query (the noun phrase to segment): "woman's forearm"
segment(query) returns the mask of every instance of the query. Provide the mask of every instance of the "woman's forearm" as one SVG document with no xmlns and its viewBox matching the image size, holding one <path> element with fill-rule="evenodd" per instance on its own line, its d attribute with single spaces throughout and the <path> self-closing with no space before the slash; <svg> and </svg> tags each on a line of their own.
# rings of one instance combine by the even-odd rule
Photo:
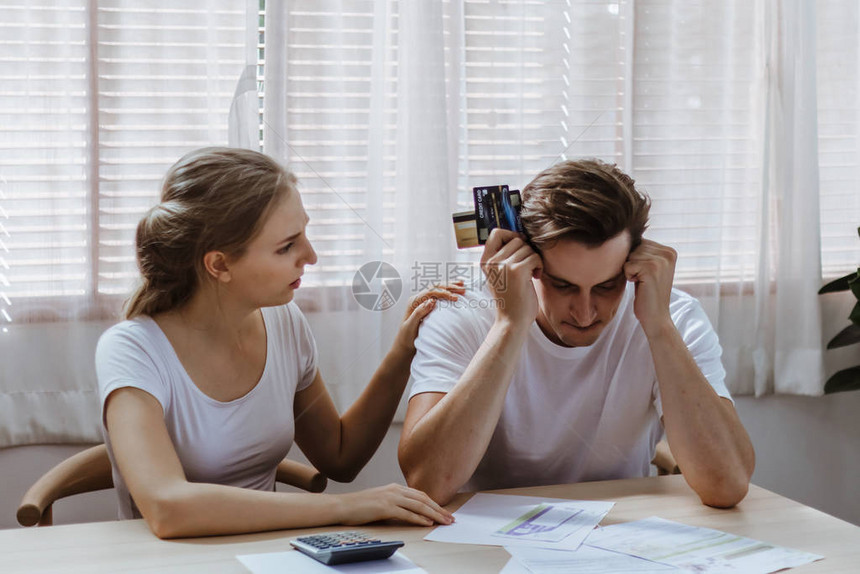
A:
<svg viewBox="0 0 860 574">
<path fill-rule="evenodd" d="M 389 428 L 409 379 L 411 361 L 414 356 L 414 350 L 394 346 L 385 357 L 360 396 L 341 418 L 341 436 L 339 465 L 348 479 L 352 479 L 364 466 L 378 448 Z"/>
<path fill-rule="evenodd" d="M 337 495 L 269 492 L 213 484 L 178 481 L 173 485 L 163 488 L 150 500 L 141 501 L 140 509 L 150 529 L 160 538 L 174 538 L 232 534 L 336 524 L 344 521 L 343 506 Z"/>
</svg>

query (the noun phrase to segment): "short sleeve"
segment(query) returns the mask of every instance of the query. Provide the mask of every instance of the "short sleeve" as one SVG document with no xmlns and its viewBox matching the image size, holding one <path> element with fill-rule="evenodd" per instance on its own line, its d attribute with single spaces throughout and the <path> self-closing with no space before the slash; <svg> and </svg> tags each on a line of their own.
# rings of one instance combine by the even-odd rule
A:
<svg viewBox="0 0 860 574">
<path fill-rule="evenodd" d="M 679 299 L 674 299 L 671 306 L 672 318 L 688 349 L 700 370 L 717 394 L 734 402 L 725 384 L 726 373 L 721 360 L 722 350 L 718 337 L 700 303 L 688 295 L 684 294 Z M 655 380 L 655 406 L 660 417 L 663 415 L 660 393 Z"/>
<path fill-rule="evenodd" d="M 290 315 L 297 357 L 300 365 L 300 371 L 296 391 L 300 391 L 310 386 L 316 375 L 318 364 L 318 349 L 307 319 L 295 303 L 291 302 L 286 306 Z"/>
<path fill-rule="evenodd" d="M 103 422 L 105 401 L 112 392 L 120 388 L 129 387 L 138 388 L 152 395 L 161 405 L 165 411 L 169 408 L 170 394 L 154 357 L 158 347 L 147 335 L 144 326 L 136 322 L 127 321 L 110 328 L 99 339 L 96 350 L 95 359 Z"/>
<path fill-rule="evenodd" d="M 416 351 L 411 367 L 413 382 L 410 393 L 410 397 L 427 392 L 450 392 L 457 383 L 486 337 L 490 325 L 480 310 L 470 308 L 468 304 L 476 299 L 461 297 L 457 304 L 438 305 L 422 323 L 415 343 Z"/>
</svg>

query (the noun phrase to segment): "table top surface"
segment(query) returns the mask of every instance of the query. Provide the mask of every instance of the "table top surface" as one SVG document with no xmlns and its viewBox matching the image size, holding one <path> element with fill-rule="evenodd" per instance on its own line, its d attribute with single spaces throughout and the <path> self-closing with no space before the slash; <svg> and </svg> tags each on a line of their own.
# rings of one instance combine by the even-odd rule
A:
<svg viewBox="0 0 860 574">
<path fill-rule="evenodd" d="M 616 501 L 615 506 L 600 524 L 607 525 L 656 516 L 694 526 L 707 527 L 825 556 L 824 560 L 790 570 L 801 574 L 819 572 L 860 573 L 860 527 L 854 525 L 754 485 L 742 503 L 733 509 L 724 510 L 705 507 L 680 475 L 501 490 L 493 492 L 557 498 Z M 288 539 L 305 534 L 347 529 L 341 526 L 279 531 L 242 535 L 161 541 L 152 534 L 141 519 L 34 528 L 0 530 L 0 572 L 163 572 L 247 573 L 235 555 L 291 550 Z M 387 539 L 405 540 L 404 554 L 431 574 L 456 572 L 498 573 L 510 557 L 501 547 L 431 542 L 422 539 L 432 528 L 391 525 L 359 526 L 362 531 Z M 472 495 L 460 493 L 447 508 L 454 511 Z"/>
</svg>

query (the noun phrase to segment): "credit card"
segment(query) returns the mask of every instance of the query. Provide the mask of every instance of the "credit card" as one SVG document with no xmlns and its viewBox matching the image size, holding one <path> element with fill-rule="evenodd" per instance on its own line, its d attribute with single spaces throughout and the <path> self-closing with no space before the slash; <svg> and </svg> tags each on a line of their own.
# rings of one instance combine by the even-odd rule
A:
<svg viewBox="0 0 860 574">
<path fill-rule="evenodd" d="M 498 227 L 505 228 L 505 218 L 502 208 L 502 194 L 508 190 L 508 185 L 496 185 L 492 186 L 473 187 L 473 195 L 475 203 L 475 215 L 477 224 L 479 244 L 485 244 L 491 231 Z"/>
<path fill-rule="evenodd" d="M 458 248 L 463 248 L 486 244 L 491 231 L 496 228 L 500 228 L 522 233 L 523 229 L 520 213 L 522 202 L 520 190 L 510 190 L 507 184 L 473 187 L 474 212 L 465 211 L 452 214 Z"/>
<path fill-rule="evenodd" d="M 474 211 L 465 211 L 452 214 L 452 216 L 455 232 L 455 236 L 458 248 L 474 247 L 479 245 L 478 232 Z"/>
</svg>

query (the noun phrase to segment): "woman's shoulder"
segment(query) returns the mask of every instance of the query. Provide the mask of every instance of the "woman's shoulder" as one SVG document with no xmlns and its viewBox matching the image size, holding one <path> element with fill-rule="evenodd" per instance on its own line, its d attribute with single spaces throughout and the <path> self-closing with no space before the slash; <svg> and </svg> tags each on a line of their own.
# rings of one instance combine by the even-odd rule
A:
<svg viewBox="0 0 860 574">
<path fill-rule="evenodd" d="M 142 316 L 128 320 L 124 320 L 115 324 L 104 331 L 98 341 L 96 351 L 97 357 L 107 353 L 114 354 L 118 353 L 125 354 L 143 352 L 150 355 L 159 353 L 164 346 L 162 334 L 156 322 L 148 316 Z"/>
<path fill-rule="evenodd" d="M 109 342 L 127 340 L 135 340 L 150 339 L 154 336 L 155 331 L 158 327 L 154 320 L 147 316 L 140 316 L 135 318 L 123 320 L 113 325 L 104 331 L 100 337 L 100 343 L 103 341 Z"/>
</svg>

